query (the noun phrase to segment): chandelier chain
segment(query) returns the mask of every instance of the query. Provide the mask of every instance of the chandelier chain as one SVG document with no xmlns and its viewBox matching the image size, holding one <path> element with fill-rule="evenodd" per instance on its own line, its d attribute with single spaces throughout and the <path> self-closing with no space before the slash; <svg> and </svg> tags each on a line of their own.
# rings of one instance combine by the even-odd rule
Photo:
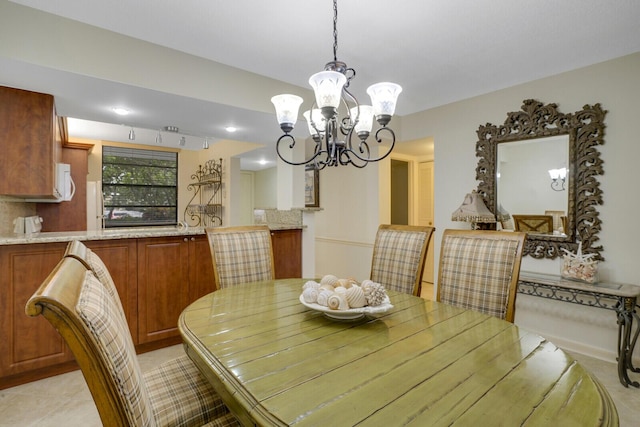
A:
<svg viewBox="0 0 640 427">
<path fill-rule="evenodd" d="M 334 61 L 337 61 L 337 55 L 338 41 L 337 36 L 338 38 L 337 29 L 337 0 L 334 0 L 333 3 L 334 14 L 333 23 L 333 34 L 334 40 L 333 49 L 334 57 Z"/>
</svg>

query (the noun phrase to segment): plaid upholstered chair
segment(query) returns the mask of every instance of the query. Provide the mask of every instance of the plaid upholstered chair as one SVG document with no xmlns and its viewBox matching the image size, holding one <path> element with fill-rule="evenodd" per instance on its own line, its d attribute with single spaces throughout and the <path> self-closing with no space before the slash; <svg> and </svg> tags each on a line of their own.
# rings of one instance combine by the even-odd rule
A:
<svg viewBox="0 0 640 427">
<path fill-rule="evenodd" d="M 210 385 L 187 356 L 171 360 L 144 374 L 140 371 L 132 339 L 120 308 L 107 288 L 86 265 L 74 257 L 65 256 L 27 303 L 25 310 L 31 316 L 43 315 L 60 333 L 72 351 L 82 371 L 91 392 L 104 426 L 236 426 L 237 421 Z"/>
<path fill-rule="evenodd" d="M 206 228 L 212 257 L 215 281 L 218 289 L 236 285 L 242 283 L 270 280 L 275 279 L 275 274 L 271 236 L 268 226 L 258 225 L 254 226 L 224 227 Z"/>
<path fill-rule="evenodd" d="M 391 225 L 379 225 L 374 244 L 370 279 L 385 286 L 384 288 L 414 295 L 420 297 L 423 272 L 429 244 L 434 228 L 425 226 Z"/>
<path fill-rule="evenodd" d="M 106 288 L 108 292 L 113 299 L 115 304 L 118 308 L 118 313 L 125 314 L 116 286 L 106 266 L 100 257 L 80 241 L 75 240 L 68 243 L 64 256 L 74 258 L 81 262 L 88 270 L 92 270 L 95 275 Z"/>
<path fill-rule="evenodd" d="M 437 291 L 436 296 L 437 301 L 482 312 L 513 322 L 515 315 L 515 303 L 523 246 L 527 234 L 520 232 L 507 232 L 476 230 L 445 230 L 443 234 L 440 256 Z"/>
</svg>

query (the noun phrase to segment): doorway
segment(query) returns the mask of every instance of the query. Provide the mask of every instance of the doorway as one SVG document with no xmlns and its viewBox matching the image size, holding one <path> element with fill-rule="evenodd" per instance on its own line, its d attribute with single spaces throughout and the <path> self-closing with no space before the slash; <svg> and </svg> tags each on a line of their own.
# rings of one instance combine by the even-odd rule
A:
<svg viewBox="0 0 640 427">
<path fill-rule="evenodd" d="M 409 162 L 395 159 L 391 159 L 391 223 L 399 225 L 409 225 Z"/>
</svg>

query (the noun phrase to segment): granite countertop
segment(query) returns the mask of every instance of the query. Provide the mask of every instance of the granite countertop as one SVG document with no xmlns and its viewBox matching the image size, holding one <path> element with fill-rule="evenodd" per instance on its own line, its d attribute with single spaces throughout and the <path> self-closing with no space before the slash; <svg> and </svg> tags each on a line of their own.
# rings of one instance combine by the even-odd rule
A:
<svg viewBox="0 0 640 427">
<path fill-rule="evenodd" d="M 88 241 L 95 240 L 106 240 L 136 238 L 143 238 L 198 235 L 205 234 L 205 229 L 201 227 L 177 228 L 179 227 L 143 227 L 139 228 L 123 228 L 87 231 L 51 232 L 44 232 L 29 234 L 15 234 L 0 236 L 0 245 L 9 245 L 41 243 L 68 242 L 74 240 Z M 269 224 L 270 229 L 274 230 L 297 229 L 304 228 L 300 225 L 282 224 Z"/>
</svg>

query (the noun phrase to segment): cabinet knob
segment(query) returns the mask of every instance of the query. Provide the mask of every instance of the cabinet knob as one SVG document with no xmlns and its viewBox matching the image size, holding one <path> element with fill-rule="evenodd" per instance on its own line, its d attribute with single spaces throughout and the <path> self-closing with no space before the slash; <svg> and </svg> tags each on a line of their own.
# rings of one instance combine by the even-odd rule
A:
<svg viewBox="0 0 640 427">
<path fill-rule="evenodd" d="M 185 237 L 183 240 L 184 242 L 188 242 L 188 238 Z"/>
<path fill-rule="evenodd" d="M 195 241 L 195 237 L 191 237 L 190 241 L 191 239 L 191 241 Z"/>
</svg>

